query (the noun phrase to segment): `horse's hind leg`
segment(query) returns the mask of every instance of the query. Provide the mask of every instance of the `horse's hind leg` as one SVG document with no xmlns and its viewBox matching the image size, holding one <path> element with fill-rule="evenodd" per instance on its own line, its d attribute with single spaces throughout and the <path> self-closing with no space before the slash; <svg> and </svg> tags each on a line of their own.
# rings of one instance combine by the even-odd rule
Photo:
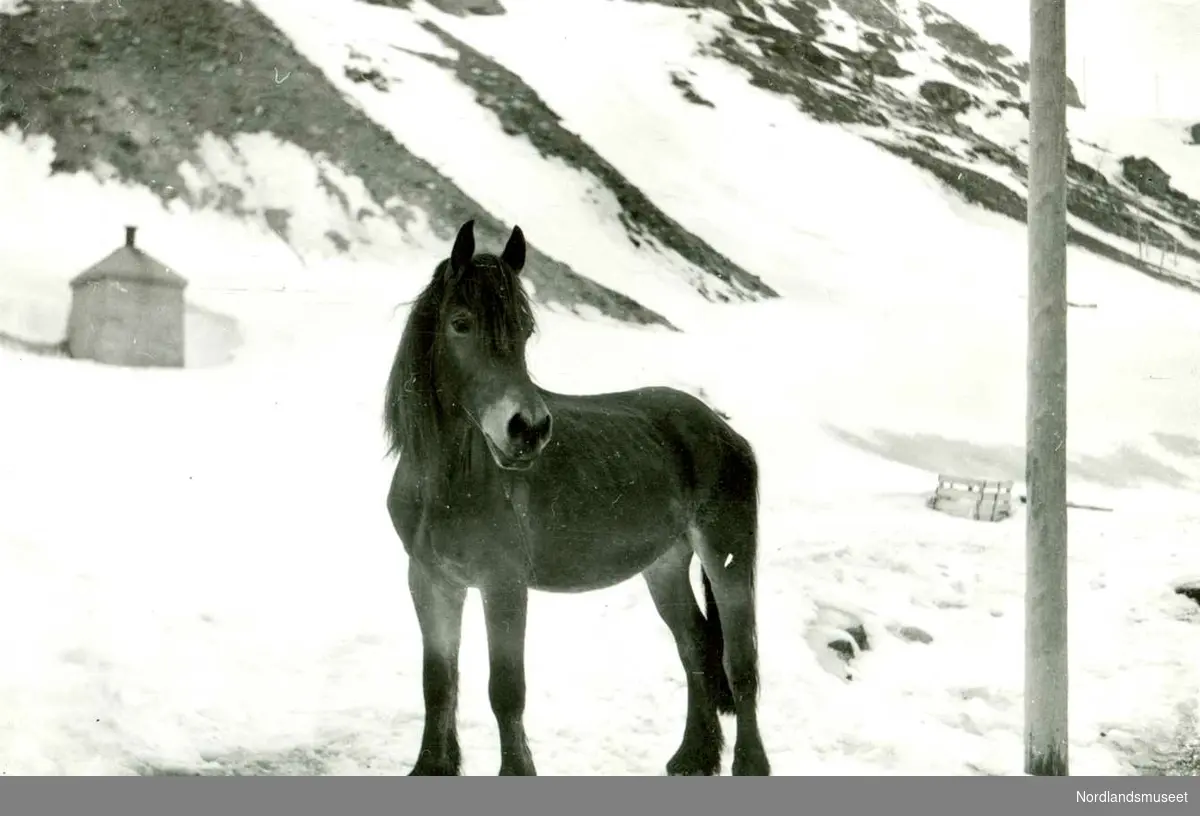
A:
<svg viewBox="0 0 1200 816">
<path fill-rule="evenodd" d="M 705 527 L 693 529 L 692 543 L 711 585 L 718 609 L 725 642 L 725 666 L 733 693 L 737 724 L 732 775 L 770 776 L 770 765 L 758 726 L 757 707 L 759 687 L 755 577 L 757 552 L 756 503 L 731 502 L 716 512 L 707 513 Z"/>
<path fill-rule="evenodd" d="M 461 768 L 461 754 L 457 736 L 456 719 L 458 684 L 458 663 L 465 589 L 447 583 L 415 561 L 409 561 L 409 586 L 421 631 L 423 644 L 423 687 L 425 710 L 425 722 L 419 757 L 410 774 L 420 776 L 457 776 Z"/>
<path fill-rule="evenodd" d="M 691 588 L 688 571 L 693 552 L 685 542 L 663 555 L 643 573 L 655 606 L 674 637 L 686 676 L 687 688 L 687 713 L 683 737 L 680 746 L 667 765 L 667 773 L 673 775 L 716 775 L 719 771 L 723 739 L 718 715 L 719 679 L 712 672 L 722 672 L 719 658 L 709 659 L 709 650 L 705 635 L 705 621 Z"/>
</svg>

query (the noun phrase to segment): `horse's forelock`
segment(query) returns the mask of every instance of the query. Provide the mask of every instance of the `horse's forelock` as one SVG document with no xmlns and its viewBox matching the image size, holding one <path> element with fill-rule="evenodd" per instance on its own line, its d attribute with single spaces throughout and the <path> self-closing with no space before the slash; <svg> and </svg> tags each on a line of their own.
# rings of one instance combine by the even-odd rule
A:
<svg viewBox="0 0 1200 816">
<path fill-rule="evenodd" d="M 454 284 L 452 297 L 479 320 L 481 328 L 493 349 L 507 348 L 534 329 L 534 318 L 528 296 L 521 284 L 518 275 L 494 254 L 479 254 L 472 261 L 471 268 L 465 271 Z"/>
</svg>

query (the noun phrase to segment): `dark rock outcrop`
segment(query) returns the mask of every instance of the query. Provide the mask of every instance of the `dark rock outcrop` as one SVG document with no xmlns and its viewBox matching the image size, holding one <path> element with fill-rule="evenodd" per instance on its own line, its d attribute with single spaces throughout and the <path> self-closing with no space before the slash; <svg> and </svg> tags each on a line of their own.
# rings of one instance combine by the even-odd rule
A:
<svg viewBox="0 0 1200 816">
<path fill-rule="evenodd" d="M 935 80 L 923 82 L 919 89 L 920 96 L 936 111 L 946 116 L 955 116 L 965 112 L 974 106 L 978 104 L 978 100 L 970 93 L 952 84 Z"/>
<path fill-rule="evenodd" d="M 459 16 L 475 15 L 492 16 L 504 14 L 505 10 L 499 0 L 429 0 L 430 4 L 441 11 Z"/>
<path fill-rule="evenodd" d="M 430 5 L 441 11 L 458 16 L 477 15 L 499 15 L 505 13 L 505 9 L 499 0 L 429 0 Z M 368 4 L 392 8 L 409 9 L 412 5 L 414 0 L 360 0 Z"/>
<path fill-rule="evenodd" d="M 1175 593 L 1192 601 L 1200 606 L 1200 580 L 1195 580 L 1182 583 L 1178 585 L 1174 588 Z"/>
<path fill-rule="evenodd" d="M 1124 178 L 1140 192 L 1151 197 L 1160 198 L 1166 197 L 1170 191 L 1170 177 L 1162 168 L 1149 158 L 1143 157 L 1126 156 L 1121 159 L 1122 174 Z"/>
</svg>

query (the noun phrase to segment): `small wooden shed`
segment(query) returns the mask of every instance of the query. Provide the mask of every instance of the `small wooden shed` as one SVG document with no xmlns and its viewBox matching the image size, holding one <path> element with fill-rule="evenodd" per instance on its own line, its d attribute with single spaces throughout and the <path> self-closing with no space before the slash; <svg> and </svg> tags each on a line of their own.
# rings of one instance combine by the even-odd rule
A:
<svg viewBox="0 0 1200 816">
<path fill-rule="evenodd" d="M 136 246 L 136 227 L 127 226 L 124 245 L 71 280 L 72 300 L 67 330 L 67 350 L 72 357 L 113 365 L 137 367 L 182 367 L 184 363 L 185 337 L 185 279 Z"/>
</svg>

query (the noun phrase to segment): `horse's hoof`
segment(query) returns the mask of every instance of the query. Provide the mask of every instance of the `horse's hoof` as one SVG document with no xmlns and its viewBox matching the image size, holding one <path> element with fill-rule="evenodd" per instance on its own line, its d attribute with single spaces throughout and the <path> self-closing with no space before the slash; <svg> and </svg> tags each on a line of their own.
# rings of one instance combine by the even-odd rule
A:
<svg viewBox="0 0 1200 816">
<path fill-rule="evenodd" d="M 667 763 L 666 771 L 669 776 L 714 776 L 720 774 L 720 757 L 706 758 L 701 758 L 695 755 L 682 755 L 678 754 Z"/>
<path fill-rule="evenodd" d="M 530 777 L 538 775 L 535 769 L 531 768 L 511 768 L 501 767 L 498 773 L 498 776 L 526 776 Z"/>
<path fill-rule="evenodd" d="M 739 760 L 735 758 L 731 772 L 733 776 L 771 776 L 771 769 L 769 763 L 765 756 L 748 760 Z"/>
</svg>

